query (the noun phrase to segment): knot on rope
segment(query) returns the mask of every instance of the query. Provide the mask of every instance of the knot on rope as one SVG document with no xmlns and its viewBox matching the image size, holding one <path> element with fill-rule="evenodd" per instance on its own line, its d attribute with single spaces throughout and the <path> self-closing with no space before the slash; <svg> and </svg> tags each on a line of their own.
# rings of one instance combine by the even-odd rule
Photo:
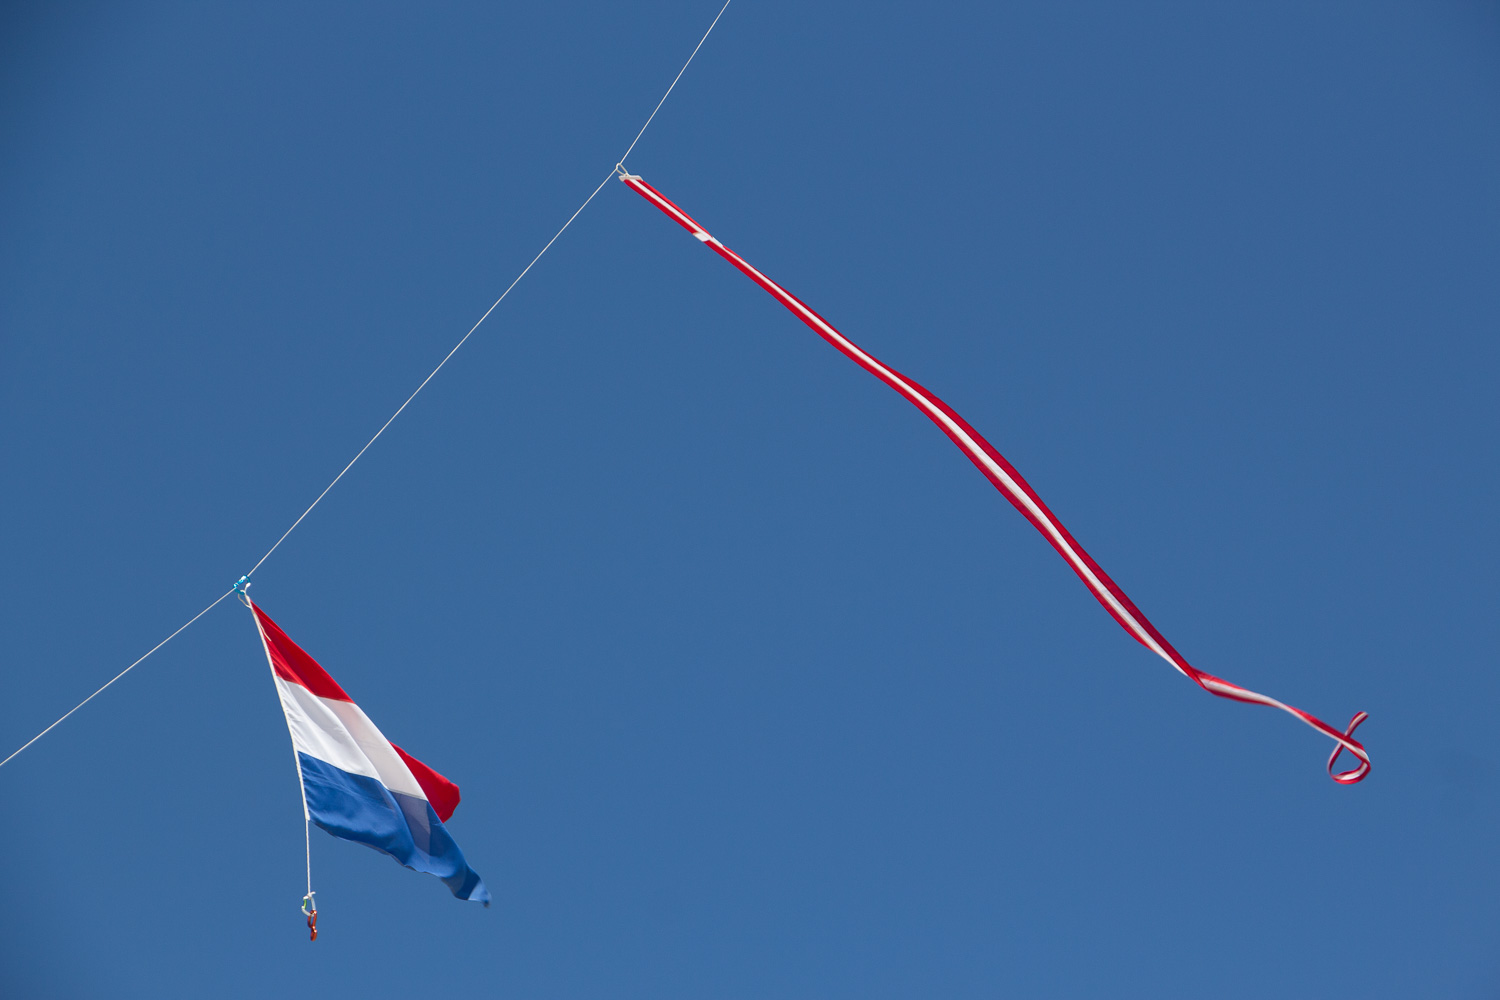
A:
<svg viewBox="0 0 1500 1000">
<path fill-rule="evenodd" d="M 1364 779 L 1371 767 L 1368 758 L 1361 753 L 1355 755 L 1359 760 L 1358 766 L 1352 770 L 1335 773 L 1334 766 L 1341 754 L 1347 751 L 1355 753 L 1350 747 L 1341 742 L 1336 744 L 1333 752 L 1328 761 L 1328 770 L 1331 778 L 1342 784 L 1354 784 Z M 1352 718 L 1344 733 L 1345 738 L 1356 747 L 1363 751 L 1363 745 L 1352 739 L 1353 733 L 1368 717 L 1368 713 L 1359 710 Z"/>
<path fill-rule="evenodd" d="M 301 909 L 307 920 L 307 924 L 310 934 L 310 941 L 316 941 L 318 934 L 316 925 L 318 912 L 314 900 L 315 892 L 310 892 L 303 897 Z"/>
<path fill-rule="evenodd" d="M 251 584 L 248 574 L 241 577 L 233 586 L 233 590 L 236 594 L 239 601 L 249 608 L 250 604 L 248 597 L 248 588 Z"/>
</svg>

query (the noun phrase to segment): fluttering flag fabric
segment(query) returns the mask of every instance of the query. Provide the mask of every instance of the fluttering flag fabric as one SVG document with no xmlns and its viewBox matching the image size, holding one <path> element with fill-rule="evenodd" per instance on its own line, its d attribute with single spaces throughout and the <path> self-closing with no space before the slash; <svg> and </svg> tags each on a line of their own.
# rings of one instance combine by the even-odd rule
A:
<svg viewBox="0 0 1500 1000">
<path fill-rule="evenodd" d="M 1209 693 L 1223 698 L 1282 709 L 1337 742 L 1327 764 L 1332 780 L 1345 785 L 1362 781 L 1370 771 L 1370 759 L 1362 744 L 1353 738 L 1354 731 L 1368 716 L 1358 711 L 1343 732 L 1302 710 L 1236 685 L 1193 667 L 1182 657 L 1067 531 L 1026 481 L 992 445 L 937 396 L 862 350 L 797 298 L 725 246 L 666 197 L 640 177 L 622 170 L 619 179 L 756 283 L 836 349 L 902 395 L 934 422 L 990 481 L 1053 546 L 1103 606 L 1130 635 Z M 1345 750 L 1359 762 L 1353 769 L 1335 773 L 1334 764 Z"/>
<path fill-rule="evenodd" d="M 256 605 L 252 607 L 290 732 L 298 765 L 308 819 L 336 837 L 364 844 L 389 855 L 406 867 L 438 876 L 458 898 L 489 904 L 490 894 L 444 826 L 460 801 L 458 786 L 390 742 L 333 678 Z"/>
</svg>

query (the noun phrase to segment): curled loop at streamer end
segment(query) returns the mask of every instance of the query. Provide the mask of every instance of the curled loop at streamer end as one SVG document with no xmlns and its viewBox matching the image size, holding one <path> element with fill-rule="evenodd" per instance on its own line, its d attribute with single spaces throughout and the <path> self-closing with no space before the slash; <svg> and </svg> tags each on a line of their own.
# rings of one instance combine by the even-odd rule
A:
<svg viewBox="0 0 1500 1000">
<path fill-rule="evenodd" d="M 1352 770 L 1335 773 L 1334 767 L 1341 754 L 1351 749 L 1342 742 L 1338 742 L 1328 761 L 1329 776 L 1335 781 L 1342 784 L 1353 784 L 1362 781 L 1370 771 L 1371 766 L 1367 757 L 1362 754 L 1357 755 L 1359 762 L 1358 766 Z M 1354 732 L 1368 717 L 1368 713 L 1361 711 L 1354 715 L 1344 733 L 1349 742 L 1363 750 L 1363 745 L 1352 738 Z"/>
</svg>

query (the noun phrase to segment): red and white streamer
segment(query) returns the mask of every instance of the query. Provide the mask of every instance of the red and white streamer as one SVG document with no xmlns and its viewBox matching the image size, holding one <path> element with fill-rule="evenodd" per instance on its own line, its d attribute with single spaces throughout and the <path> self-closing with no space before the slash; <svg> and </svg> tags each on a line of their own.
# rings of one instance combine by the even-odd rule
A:
<svg viewBox="0 0 1500 1000">
<path fill-rule="evenodd" d="M 622 171 L 620 179 L 760 286 L 839 351 L 909 400 L 940 428 L 1059 553 L 1109 613 L 1134 638 L 1208 692 L 1219 697 L 1282 709 L 1337 742 L 1327 766 L 1333 781 L 1351 785 L 1364 779 L 1371 769 L 1368 753 L 1352 734 L 1368 715 L 1358 711 L 1343 732 L 1305 711 L 1198 670 L 1181 656 L 1068 532 L 1019 473 L 989 442 L 938 397 L 861 349 L 800 300 L 728 248 L 642 178 Z M 1360 762 L 1353 770 L 1334 773 L 1335 761 L 1346 750 Z"/>
</svg>

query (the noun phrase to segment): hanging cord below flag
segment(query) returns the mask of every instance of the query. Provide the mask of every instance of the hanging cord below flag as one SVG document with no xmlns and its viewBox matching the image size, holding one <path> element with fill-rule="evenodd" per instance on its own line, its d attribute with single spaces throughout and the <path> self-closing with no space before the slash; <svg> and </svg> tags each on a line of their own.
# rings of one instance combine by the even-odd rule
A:
<svg viewBox="0 0 1500 1000">
<path fill-rule="evenodd" d="M 311 512 L 437 374 L 508 295 L 616 174 L 616 168 L 609 173 L 478 320 L 329 484 L 240 580 L 236 587 L 226 592 L 114 677 L 0 762 L 2 766 L 21 753 L 108 687 L 125 675 L 234 592 L 249 579 Z M 623 161 L 635 147 L 672 91 L 680 80 L 732 0 L 726 0 L 722 7 L 617 164 L 617 168 L 623 171 Z"/>
<path fill-rule="evenodd" d="M 302 900 L 301 910 L 306 917 L 311 941 L 317 940 L 315 892 L 312 888 L 310 853 L 310 813 L 300 759 L 295 748 L 295 737 L 293 737 L 294 764 L 299 781 L 299 790 L 301 795 L 304 829 L 307 892 Z M 264 633 L 259 623 L 252 600 L 248 597 L 248 589 L 251 585 L 247 574 L 238 580 L 233 589 L 238 599 L 251 613 L 257 636 L 260 640 L 275 683 L 276 669 Z M 290 734 L 291 722 L 287 720 L 288 729 Z"/>
</svg>

